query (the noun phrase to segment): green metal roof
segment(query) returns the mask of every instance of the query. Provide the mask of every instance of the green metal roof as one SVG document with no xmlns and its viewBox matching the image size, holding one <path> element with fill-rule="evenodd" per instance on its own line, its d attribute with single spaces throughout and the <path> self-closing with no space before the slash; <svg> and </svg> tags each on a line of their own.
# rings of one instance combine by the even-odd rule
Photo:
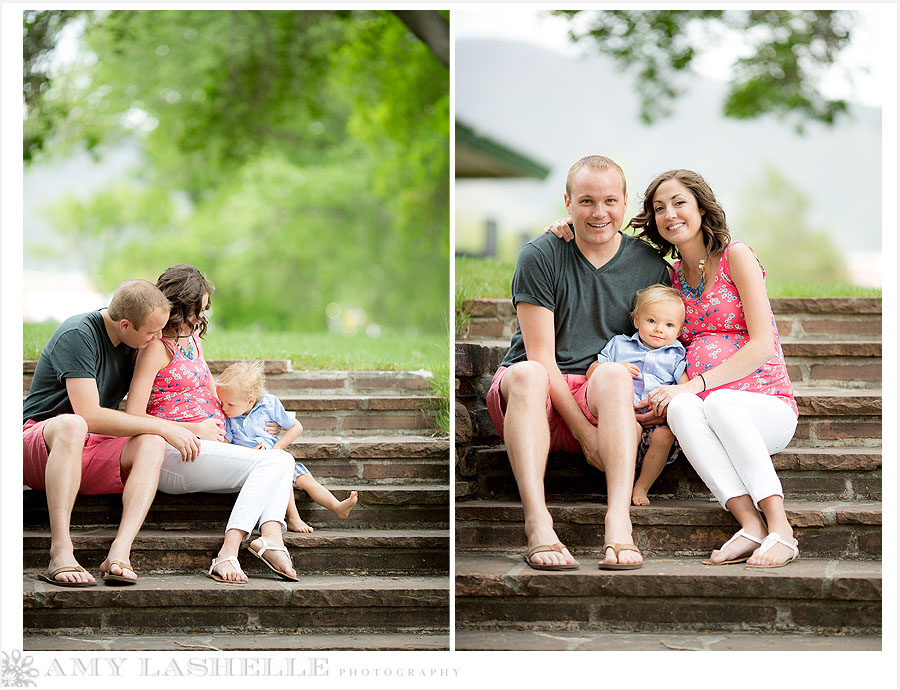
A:
<svg viewBox="0 0 900 690">
<path fill-rule="evenodd" d="M 532 178 L 543 179 L 549 174 L 550 168 L 492 139 L 478 134 L 469 126 L 456 120 L 455 127 L 455 178 L 460 179 L 489 178 Z"/>
</svg>

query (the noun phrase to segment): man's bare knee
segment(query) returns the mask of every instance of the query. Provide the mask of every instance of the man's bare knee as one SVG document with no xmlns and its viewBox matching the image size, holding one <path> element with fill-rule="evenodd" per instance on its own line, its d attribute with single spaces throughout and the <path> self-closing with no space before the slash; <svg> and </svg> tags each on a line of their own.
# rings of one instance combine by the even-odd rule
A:
<svg viewBox="0 0 900 690">
<path fill-rule="evenodd" d="M 64 414 L 52 419 L 44 426 L 43 433 L 44 440 L 49 450 L 66 446 L 73 448 L 83 448 L 88 432 L 88 423 L 81 417 L 74 414 Z"/>
<path fill-rule="evenodd" d="M 617 363 L 607 362 L 599 364 L 592 376 L 588 381 L 588 387 L 586 397 L 589 409 L 594 416 L 598 418 L 599 404 L 602 400 L 606 404 L 610 404 L 617 400 L 621 400 L 622 404 L 630 404 L 633 400 L 633 379 L 626 368 Z"/>
<path fill-rule="evenodd" d="M 501 382 L 501 393 L 506 401 L 512 398 L 527 400 L 539 400 L 543 404 L 549 393 L 549 375 L 545 367 L 537 361 L 526 361 L 514 364 L 506 371 Z"/>
<path fill-rule="evenodd" d="M 136 466 L 155 468 L 161 468 L 165 455 L 166 442 L 163 437 L 153 434 L 142 434 L 131 438 L 126 444 L 123 449 L 120 461 L 123 470 L 129 472 Z"/>
<path fill-rule="evenodd" d="M 671 445 L 675 440 L 675 435 L 668 427 L 662 426 L 655 428 L 651 436 L 651 445 Z"/>
</svg>

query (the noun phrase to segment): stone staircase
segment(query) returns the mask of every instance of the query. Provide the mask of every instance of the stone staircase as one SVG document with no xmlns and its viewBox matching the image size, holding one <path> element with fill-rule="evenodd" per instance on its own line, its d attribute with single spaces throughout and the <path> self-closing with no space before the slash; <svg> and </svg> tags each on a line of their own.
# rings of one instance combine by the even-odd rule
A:
<svg viewBox="0 0 900 690">
<path fill-rule="evenodd" d="M 801 559 L 787 568 L 768 571 L 746 570 L 742 565 L 710 567 L 699 562 L 737 530 L 737 523 L 716 502 L 684 458 L 669 466 L 653 486 L 650 506 L 632 507 L 635 541 L 645 554 L 645 567 L 635 571 L 615 572 L 598 570 L 606 497 L 604 474 L 587 465 L 581 455 L 553 454 L 548 465 L 545 490 L 557 532 L 582 564 L 578 571 L 538 572 L 524 565 L 523 513 L 504 448 L 491 423 L 483 398 L 516 325 L 511 300 L 475 300 L 465 306 L 471 317 L 456 344 L 456 649 L 556 649 L 553 632 L 621 641 L 621 634 L 769 634 L 791 639 L 812 635 L 850 635 L 874 649 L 881 645 L 881 299 L 875 298 L 771 300 L 800 410 L 800 422 L 790 446 L 772 458 L 784 485 L 787 511 L 800 544 Z"/>
<path fill-rule="evenodd" d="M 243 586 L 219 585 L 203 575 L 218 548 L 235 495 L 199 494 L 176 496 L 158 494 L 132 550 L 132 563 L 139 572 L 140 582 L 132 587 L 59 588 L 34 578 L 46 565 L 50 540 L 45 494 L 24 488 L 24 649 L 252 649 L 437 650 L 449 648 L 449 566 L 450 538 L 449 439 L 434 432 L 435 413 L 441 401 L 431 394 L 429 372 L 395 372 L 291 371 L 290 361 L 266 361 L 267 386 L 304 425 L 303 435 L 287 449 L 341 500 L 357 490 L 360 500 L 345 522 L 309 500 L 304 492 L 295 491 L 300 515 L 315 531 L 310 534 L 286 533 L 285 537 L 301 582 L 284 582 L 244 551 L 239 558 L 251 581 Z M 97 567 L 105 557 L 121 515 L 120 496 L 78 496 L 72 518 L 77 559 L 98 577 Z M 24 391 L 28 389 L 35 361 L 24 362 Z M 222 371 L 232 361 L 210 360 L 214 375 Z"/>
</svg>

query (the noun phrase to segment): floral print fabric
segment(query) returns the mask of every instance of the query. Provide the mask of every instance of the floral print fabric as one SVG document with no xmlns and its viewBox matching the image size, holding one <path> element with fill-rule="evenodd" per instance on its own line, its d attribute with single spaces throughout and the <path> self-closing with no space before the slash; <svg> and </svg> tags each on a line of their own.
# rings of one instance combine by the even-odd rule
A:
<svg viewBox="0 0 900 690">
<path fill-rule="evenodd" d="M 194 356 L 191 360 L 165 339 L 161 339 L 172 357 L 172 361 L 156 375 L 148 402 L 147 414 L 178 422 L 198 422 L 211 417 L 224 424 L 225 420 L 220 401 L 210 388 L 211 374 L 208 366 L 203 357 L 199 339 L 196 335 L 191 335 L 195 348 Z"/>
<path fill-rule="evenodd" d="M 728 256 L 730 251 L 739 242 L 731 242 L 726 248 L 720 260 L 713 289 L 697 298 L 681 296 L 685 304 L 685 321 L 680 337 L 686 348 L 688 376 L 692 378 L 722 363 L 749 341 L 749 335 L 740 297 L 737 288 L 731 278 Z M 797 413 L 798 409 L 794 397 L 792 386 L 788 376 L 776 323 L 770 307 L 771 324 L 774 337 L 775 355 L 763 366 L 743 378 L 720 387 L 730 389 L 761 393 L 781 398 Z M 673 264 L 673 286 L 681 292 L 680 259 Z M 714 389 L 710 389 L 698 395 L 704 398 Z M 766 271 L 761 266 L 764 281 Z"/>
</svg>

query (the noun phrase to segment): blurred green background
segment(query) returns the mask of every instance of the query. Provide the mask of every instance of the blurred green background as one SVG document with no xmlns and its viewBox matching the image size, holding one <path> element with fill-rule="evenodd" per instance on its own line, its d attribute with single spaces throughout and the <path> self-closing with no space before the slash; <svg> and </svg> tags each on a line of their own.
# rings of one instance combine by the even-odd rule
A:
<svg viewBox="0 0 900 690">
<path fill-rule="evenodd" d="M 49 167 L 88 153 L 100 164 L 116 150 L 138 151 L 127 170 L 89 193 L 79 188 L 78 173 L 69 176 L 68 191 L 47 188 L 40 214 L 53 230 L 46 236 L 25 236 L 26 268 L 75 264 L 106 295 L 123 280 L 140 276 L 153 281 L 168 265 L 193 263 L 215 283 L 212 325 L 225 330 L 391 335 L 430 340 L 448 333 L 449 277 L 449 72 L 439 55 L 397 13 L 386 11 L 121 11 L 25 11 L 24 16 L 24 154 L 26 170 Z M 448 35 L 448 12 L 406 12 L 438 23 Z"/>
</svg>

